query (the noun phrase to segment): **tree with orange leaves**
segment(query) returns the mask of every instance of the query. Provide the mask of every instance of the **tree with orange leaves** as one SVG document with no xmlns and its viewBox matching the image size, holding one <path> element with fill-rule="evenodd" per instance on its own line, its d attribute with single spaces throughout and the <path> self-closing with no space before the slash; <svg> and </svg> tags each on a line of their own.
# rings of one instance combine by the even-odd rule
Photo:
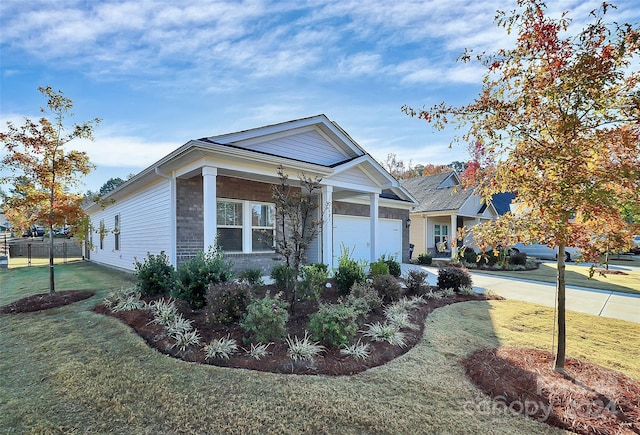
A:
<svg viewBox="0 0 640 435">
<path fill-rule="evenodd" d="M 474 227 L 475 242 L 483 246 L 538 242 L 558 247 L 557 303 L 558 307 L 558 340 L 555 369 L 563 372 L 566 346 L 565 325 L 565 246 L 578 246 L 588 255 L 595 255 L 594 247 L 606 237 L 610 242 L 618 239 L 614 235 L 630 229 L 622 211 L 640 203 L 640 76 L 636 55 L 640 54 L 640 31 L 630 24 L 605 23 L 604 18 L 611 5 L 605 4 L 591 12 L 591 22 L 575 35 L 566 12 L 558 19 L 549 17 L 542 0 L 518 0 L 518 9 L 508 14 L 499 10 L 495 22 L 509 33 L 517 32 L 515 47 L 477 56 L 467 50 L 460 59 L 465 62 L 476 60 L 487 68 L 479 96 L 470 104 L 454 108 L 443 103 L 417 111 L 405 106 L 403 110 L 440 128 L 451 122 L 468 131 L 460 138 L 466 142 L 479 144 L 496 162 L 476 178 L 478 192 L 487 198 L 496 193 L 513 191 L 521 207 L 517 216 L 507 214 L 495 223 Z"/>
<path fill-rule="evenodd" d="M 6 153 L 0 162 L 3 168 L 9 169 L 13 175 L 2 178 L 2 182 L 13 182 L 14 187 L 11 195 L 6 198 L 7 216 L 14 224 L 22 226 L 37 223 L 46 223 L 49 229 L 49 274 L 50 280 L 49 291 L 51 295 L 55 294 L 55 287 L 53 253 L 53 226 L 78 223 L 85 216 L 81 206 L 82 194 L 71 193 L 70 189 L 77 186 L 80 176 L 88 174 L 93 167 L 86 153 L 74 150 L 66 150 L 65 145 L 75 139 L 83 138 L 91 139 L 94 125 L 100 122 L 99 118 L 79 124 L 73 124 L 69 130 L 64 124 L 65 118 L 73 115 L 69 112 L 73 106 L 73 101 L 65 97 L 61 91 L 55 91 L 50 87 L 40 87 L 39 91 L 47 98 L 47 106 L 54 119 L 51 121 L 43 116 L 37 123 L 27 118 L 21 127 L 15 127 L 12 122 L 7 122 L 7 131 L 0 132 L 0 142 L 4 144 Z M 47 113 L 46 109 L 41 109 L 41 113 Z"/>
</svg>

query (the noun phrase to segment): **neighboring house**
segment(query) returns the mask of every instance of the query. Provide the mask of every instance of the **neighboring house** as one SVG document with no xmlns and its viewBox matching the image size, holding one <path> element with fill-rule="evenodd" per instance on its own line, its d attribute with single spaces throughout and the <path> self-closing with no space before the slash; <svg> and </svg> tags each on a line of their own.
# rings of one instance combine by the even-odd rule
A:
<svg viewBox="0 0 640 435">
<path fill-rule="evenodd" d="M 157 254 L 164 250 L 173 265 L 177 266 L 213 244 L 216 236 L 227 258 L 233 261 L 236 270 L 259 268 L 268 273 L 280 258 L 274 252 L 272 239 L 277 235 L 272 185 L 279 182 L 276 169 L 282 165 L 291 185 L 299 188 L 299 174 L 322 178 L 322 187 L 316 199 L 324 222 L 318 236 L 307 252 L 308 262 L 322 262 L 335 268 L 342 245 L 352 251 L 354 258 L 374 261 L 384 254 L 408 261 L 409 237 L 407 223 L 410 209 L 418 203 L 400 184 L 336 124 L 323 115 L 311 117 L 224 135 L 192 140 L 133 177 L 104 197 L 104 201 L 86 206 L 92 227 L 86 255 L 89 260 L 132 271 L 135 259 L 142 261 L 148 253 Z"/>
<path fill-rule="evenodd" d="M 435 257 L 449 257 L 453 258 L 456 254 L 456 239 L 457 229 L 464 227 L 469 228 L 479 223 L 498 218 L 498 214 L 492 204 L 485 203 L 479 195 L 475 194 L 469 189 L 464 189 L 456 172 L 450 172 L 415 178 L 404 180 L 402 184 L 420 203 L 410 211 L 410 243 L 414 245 L 414 256 L 424 253 L 429 253 Z M 471 237 L 464 241 L 465 246 L 474 246 Z"/>
</svg>

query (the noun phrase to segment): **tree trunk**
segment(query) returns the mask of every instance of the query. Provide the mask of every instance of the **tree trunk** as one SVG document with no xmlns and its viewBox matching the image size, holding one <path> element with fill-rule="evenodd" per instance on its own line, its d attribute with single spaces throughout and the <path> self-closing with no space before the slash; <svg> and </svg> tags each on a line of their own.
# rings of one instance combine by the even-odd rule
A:
<svg viewBox="0 0 640 435">
<path fill-rule="evenodd" d="M 557 296 L 558 322 L 557 350 L 555 364 L 555 370 L 561 372 L 564 370 L 566 342 L 566 320 L 565 311 L 566 293 L 565 272 L 566 268 L 565 263 L 565 245 L 561 243 L 558 247 L 557 266 L 557 285 L 558 289 Z"/>
<path fill-rule="evenodd" d="M 54 296 L 55 292 L 54 268 L 54 247 L 53 230 L 53 226 L 51 223 L 49 226 L 49 294 Z"/>
</svg>

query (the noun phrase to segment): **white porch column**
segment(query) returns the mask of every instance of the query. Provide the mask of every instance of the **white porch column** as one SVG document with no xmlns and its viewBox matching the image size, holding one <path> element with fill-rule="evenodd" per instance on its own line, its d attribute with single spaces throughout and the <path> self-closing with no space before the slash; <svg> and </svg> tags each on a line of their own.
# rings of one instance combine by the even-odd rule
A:
<svg viewBox="0 0 640 435">
<path fill-rule="evenodd" d="M 322 262 L 332 268 L 334 267 L 333 260 L 333 215 L 332 211 L 333 195 L 333 186 L 323 186 L 321 191 L 322 193 L 322 197 L 320 207 L 320 212 L 322 215 L 323 222 L 322 229 L 322 252 L 321 254 Z"/>
<path fill-rule="evenodd" d="M 456 229 L 457 221 L 457 215 L 453 214 L 451 216 L 451 228 L 450 233 L 448 237 L 451 250 L 451 258 L 453 259 L 456 257 L 457 253 L 457 238 L 456 240 L 457 232 L 457 227 Z"/>
<path fill-rule="evenodd" d="M 204 250 L 207 251 L 209 247 L 214 245 L 217 232 L 217 199 L 216 188 L 217 168 L 205 166 L 207 167 L 202 167 L 203 187 L 203 213 L 204 235 Z"/>
<path fill-rule="evenodd" d="M 370 239 L 370 261 L 375 262 L 378 257 L 378 251 L 377 253 L 379 242 L 378 232 L 379 222 L 379 197 L 377 193 L 370 193 L 370 232 L 371 230 Z"/>
<path fill-rule="evenodd" d="M 429 253 L 429 221 L 428 217 L 424 214 L 424 253 L 427 254 Z M 416 255 L 416 259 L 417 257 L 420 253 L 417 253 Z"/>
</svg>

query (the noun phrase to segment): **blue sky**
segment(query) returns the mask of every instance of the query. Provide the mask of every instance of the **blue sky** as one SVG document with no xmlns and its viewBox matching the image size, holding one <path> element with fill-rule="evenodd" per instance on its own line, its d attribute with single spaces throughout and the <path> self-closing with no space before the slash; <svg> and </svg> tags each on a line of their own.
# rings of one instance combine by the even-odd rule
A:
<svg viewBox="0 0 640 435">
<path fill-rule="evenodd" d="M 443 164 L 456 160 L 469 160 L 465 146 L 447 147 L 455 131 L 434 132 L 429 124 L 405 116 L 400 109 L 404 103 L 418 108 L 442 102 L 461 104 L 471 101 L 479 92 L 483 70 L 477 65 L 467 65 L 455 62 L 466 46 L 477 51 L 492 51 L 509 44 L 512 38 L 493 23 L 496 9 L 513 10 L 516 1 L 493 0 L 367 1 L 353 0 L 233 1 L 225 2 L 193 1 L 3 0 L 0 4 L 0 129 L 10 120 L 19 125 L 25 117 L 37 118 L 45 101 L 36 88 L 49 85 L 73 99 L 76 122 L 98 117 L 104 119 L 95 131 L 95 142 L 72 142 L 73 148 L 87 151 L 97 168 L 79 190 L 97 190 L 109 177 L 123 177 L 139 171 L 191 139 L 211 136 L 324 113 L 339 124 L 379 162 L 392 152 L 405 162 Z M 547 1 L 553 14 L 568 9 L 577 28 L 602 1 Z M 619 0 L 608 18 L 622 22 L 640 22 L 640 4 L 635 0 Z"/>
</svg>

